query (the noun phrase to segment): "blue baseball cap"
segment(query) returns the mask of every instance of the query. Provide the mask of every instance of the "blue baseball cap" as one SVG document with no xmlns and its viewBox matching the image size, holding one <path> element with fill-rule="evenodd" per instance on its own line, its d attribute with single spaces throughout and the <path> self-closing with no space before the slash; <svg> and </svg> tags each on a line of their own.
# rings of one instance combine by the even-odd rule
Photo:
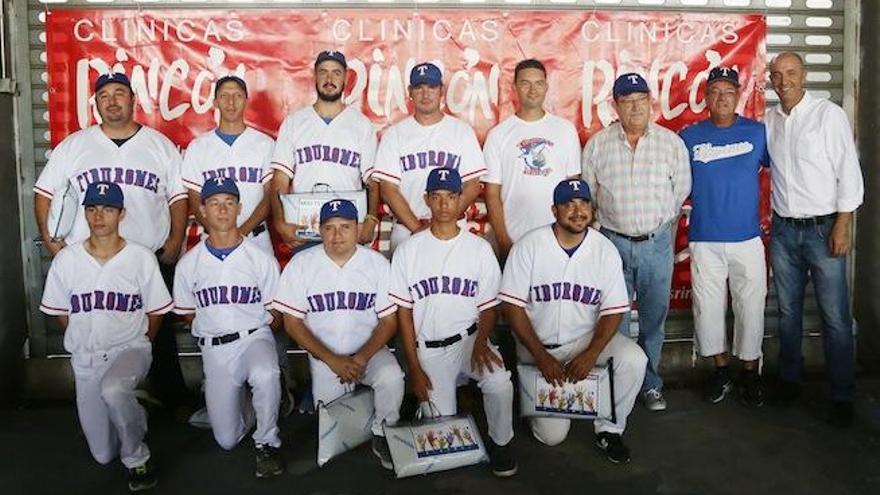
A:
<svg viewBox="0 0 880 495">
<path fill-rule="evenodd" d="M 124 206 L 124 196 L 120 186 L 115 183 L 114 182 L 94 182 L 88 185 L 82 204 L 84 206 L 108 206 L 122 209 Z"/>
<path fill-rule="evenodd" d="M 316 59 L 314 66 L 316 67 L 320 64 L 325 61 L 330 60 L 334 61 L 340 64 L 347 69 L 347 64 L 345 56 L 342 52 L 333 50 L 326 50 L 319 53 Z"/>
<path fill-rule="evenodd" d="M 333 199 L 323 204 L 320 211 L 319 221 L 322 225 L 326 221 L 333 218 L 340 218 L 357 221 L 358 219 L 358 212 L 356 206 L 352 201 L 344 199 Z"/>
<path fill-rule="evenodd" d="M 107 84 L 114 83 L 122 84 L 131 90 L 132 88 L 129 78 L 124 73 L 110 72 L 112 73 L 101 74 L 96 80 L 94 84 L 94 92 L 96 93 Z"/>
<path fill-rule="evenodd" d="M 640 75 L 636 73 L 628 73 L 620 76 L 615 80 L 613 87 L 613 95 L 614 99 L 634 93 L 649 93 L 650 91 L 646 80 Z"/>
<path fill-rule="evenodd" d="M 235 75 L 230 74 L 220 78 L 216 81 L 214 91 L 215 95 L 222 85 L 227 82 L 233 82 L 237 84 L 244 92 L 247 97 L 248 92 L 246 82 L 241 78 Z"/>
<path fill-rule="evenodd" d="M 413 87 L 424 84 L 434 87 L 442 85 L 442 74 L 440 69 L 432 63 L 425 62 L 414 66 L 410 74 L 410 86 Z"/>
<path fill-rule="evenodd" d="M 738 72 L 734 69 L 728 67 L 720 66 L 712 69 L 709 74 L 707 82 L 707 86 L 717 81 L 727 81 L 731 83 L 736 87 L 740 87 Z"/>
<path fill-rule="evenodd" d="M 558 183 L 553 192 L 553 204 L 558 205 L 567 203 L 575 199 L 582 199 L 586 201 L 591 201 L 591 195 L 589 186 L 585 181 L 577 179 L 565 179 Z"/>
<path fill-rule="evenodd" d="M 233 179 L 222 177 L 207 179 L 203 185 L 201 191 L 201 202 L 204 203 L 209 198 L 214 195 L 223 193 L 232 195 L 240 199 L 240 193 L 235 181 Z"/>
<path fill-rule="evenodd" d="M 425 192 L 430 192 L 438 190 L 446 190 L 457 193 L 460 193 L 462 189 L 462 183 L 460 175 L 458 171 L 454 169 L 444 168 L 434 168 L 428 175 Z"/>
</svg>

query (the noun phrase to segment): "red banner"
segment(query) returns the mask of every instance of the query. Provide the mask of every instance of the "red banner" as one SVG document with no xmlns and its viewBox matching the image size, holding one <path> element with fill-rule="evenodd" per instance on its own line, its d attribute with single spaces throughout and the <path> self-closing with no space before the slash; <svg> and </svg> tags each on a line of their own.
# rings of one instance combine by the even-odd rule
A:
<svg viewBox="0 0 880 495">
<path fill-rule="evenodd" d="M 447 88 L 445 110 L 473 124 L 481 141 L 492 126 L 514 112 L 513 66 L 524 58 L 540 58 L 550 71 L 547 110 L 575 122 L 583 139 L 616 119 L 611 104 L 611 84 L 619 73 L 635 71 L 645 75 L 656 98 L 654 112 L 659 123 L 675 130 L 706 116 L 702 89 L 709 70 L 718 65 L 738 67 L 743 81 L 742 114 L 760 118 L 764 109 L 765 23 L 762 15 L 623 12 L 374 9 L 370 10 L 88 10 L 51 10 L 47 17 L 50 133 L 53 146 L 70 133 L 97 121 L 90 84 L 97 74 L 113 69 L 130 75 L 138 101 L 136 120 L 161 130 L 183 148 L 197 135 L 214 128 L 216 116 L 212 104 L 213 81 L 232 72 L 248 81 L 251 102 L 246 117 L 251 125 L 274 136 L 284 115 L 315 100 L 311 66 L 317 52 L 332 48 L 346 53 L 350 68 L 345 101 L 360 106 L 381 130 L 410 112 L 406 90 L 410 67 L 422 61 L 433 61 L 443 68 Z M 690 297 L 686 236 L 679 238 L 673 294 L 674 307 L 688 306 Z M 475 229 L 483 232 L 486 223 L 476 220 Z"/>
</svg>

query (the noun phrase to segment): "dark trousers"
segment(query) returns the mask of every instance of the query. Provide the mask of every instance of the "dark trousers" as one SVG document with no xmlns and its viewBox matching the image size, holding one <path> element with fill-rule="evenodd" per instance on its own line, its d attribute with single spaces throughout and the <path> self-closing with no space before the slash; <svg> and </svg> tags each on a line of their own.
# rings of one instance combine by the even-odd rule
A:
<svg viewBox="0 0 880 495">
<path fill-rule="evenodd" d="M 152 364 L 148 375 L 155 395 L 166 407 L 172 408 L 184 405 L 188 405 L 192 402 L 192 398 L 183 378 L 178 355 L 178 349 L 174 325 L 174 317 L 169 313 L 164 316 L 160 327 L 152 343 Z M 160 262 L 160 270 L 168 291 L 173 293 L 172 288 L 175 265 L 166 265 Z"/>
</svg>

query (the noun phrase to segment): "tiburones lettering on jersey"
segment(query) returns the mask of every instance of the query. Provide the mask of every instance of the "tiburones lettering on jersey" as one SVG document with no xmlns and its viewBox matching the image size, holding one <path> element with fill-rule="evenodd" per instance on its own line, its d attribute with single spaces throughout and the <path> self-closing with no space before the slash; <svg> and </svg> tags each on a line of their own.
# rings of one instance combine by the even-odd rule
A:
<svg viewBox="0 0 880 495">
<path fill-rule="evenodd" d="M 361 165 L 361 153 L 342 148 L 325 145 L 316 144 L 296 149 L 297 165 L 304 165 L 316 161 L 333 163 L 358 169 Z"/>
<path fill-rule="evenodd" d="M 88 185 L 94 182 L 110 182 L 144 188 L 157 194 L 160 181 L 160 178 L 154 173 L 142 170 L 132 169 L 127 169 L 120 167 L 97 167 L 83 171 L 76 176 L 76 181 L 81 193 L 87 189 Z"/>
<path fill-rule="evenodd" d="M 429 296 L 439 294 L 446 294 L 472 298 L 477 296 L 478 288 L 478 281 L 470 279 L 458 277 L 440 276 L 442 277 L 431 277 L 421 280 L 410 286 L 410 292 L 418 299 L 423 299 Z"/>
<path fill-rule="evenodd" d="M 194 291 L 200 308 L 221 304 L 252 304 L 262 302 L 262 296 L 260 288 L 255 286 L 250 287 L 242 286 L 213 286 Z"/>
<path fill-rule="evenodd" d="M 86 313 L 99 310 L 126 312 L 134 312 L 143 308 L 142 297 L 138 294 L 128 294 L 112 291 L 106 291 L 94 290 L 96 291 L 85 293 L 72 295 L 70 299 L 70 314 L 76 314 L 81 312 Z"/>
<path fill-rule="evenodd" d="M 256 183 L 260 183 L 263 175 L 263 170 L 259 167 L 234 167 L 230 166 L 211 170 L 202 171 L 202 175 L 205 182 L 220 177 L 233 179 L 237 182 Z"/>
<path fill-rule="evenodd" d="M 400 162 L 401 168 L 404 172 L 413 170 L 438 167 L 458 170 L 462 156 L 445 151 L 428 150 L 430 151 L 407 154 L 400 157 Z"/>
<path fill-rule="evenodd" d="M 310 312 L 319 312 L 343 310 L 351 310 L 362 311 L 375 307 L 376 293 L 336 291 L 320 294 L 315 294 L 307 297 L 310 308 Z"/>
<path fill-rule="evenodd" d="M 602 291 L 591 287 L 565 282 L 556 282 L 556 283 L 536 285 L 531 288 L 534 302 L 548 302 L 556 300 L 568 300 L 580 303 L 586 305 L 596 305 L 600 303 Z"/>
</svg>

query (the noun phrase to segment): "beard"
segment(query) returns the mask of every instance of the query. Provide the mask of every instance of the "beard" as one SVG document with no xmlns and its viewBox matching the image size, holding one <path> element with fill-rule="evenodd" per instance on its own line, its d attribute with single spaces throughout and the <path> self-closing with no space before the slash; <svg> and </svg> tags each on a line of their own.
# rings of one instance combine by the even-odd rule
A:
<svg viewBox="0 0 880 495">
<path fill-rule="evenodd" d="M 557 219 L 556 223 L 558 227 L 573 235 L 578 235 L 584 233 L 589 227 L 589 222 L 584 222 L 583 227 L 579 227 L 565 219 L 559 218 L 561 219 Z"/>
<path fill-rule="evenodd" d="M 317 94 L 318 98 L 323 101 L 330 103 L 335 102 L 341 99 L 344 89 L 344 85 L 339 88 L 335 93 L 325 93 L 316 83 L 315 87 Z"/>
</svg>

